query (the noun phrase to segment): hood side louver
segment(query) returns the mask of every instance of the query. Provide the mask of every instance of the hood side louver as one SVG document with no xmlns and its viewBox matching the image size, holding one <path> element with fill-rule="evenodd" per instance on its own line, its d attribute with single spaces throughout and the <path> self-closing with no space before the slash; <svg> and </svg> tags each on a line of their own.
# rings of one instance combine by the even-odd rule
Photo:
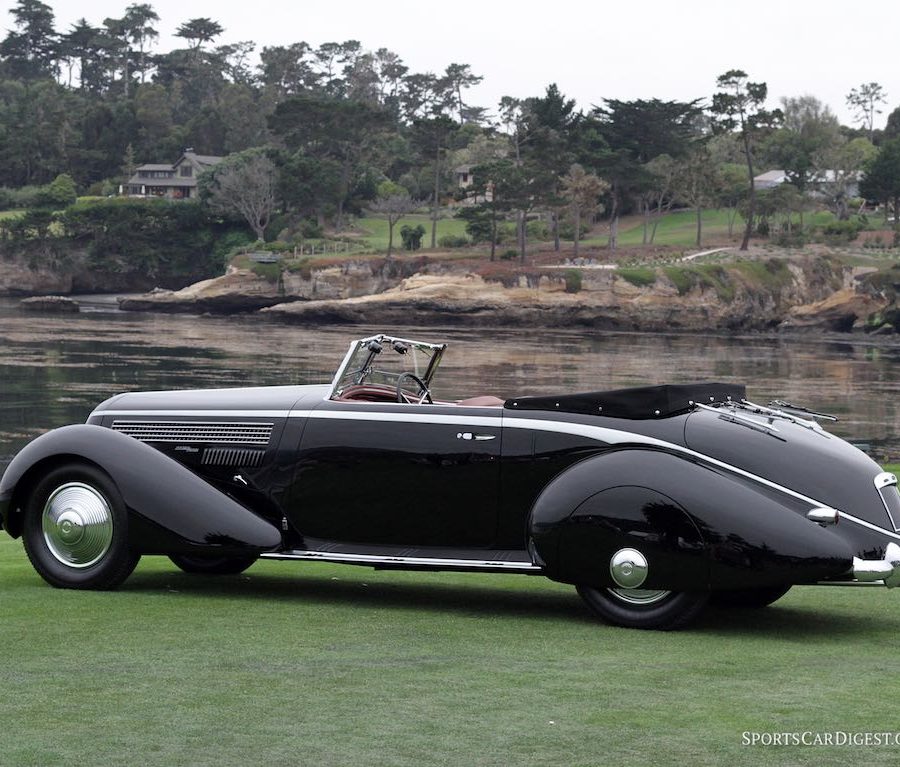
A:
<svg viewBox="0 0 900 767">
<path fill-rule="evenodd" d="M 255 468 L 261 466 L 265 452 L 264 450 L 232 448 L 206 448 L 203 453 L 201 460 L 201 465 L 214 466 L 237 466 L 247 468 Z"/>
<path fill-rule="evenodd" d="M 273 428 L 273 423 L 234 422 L 164 421 L 115 420 L 112 425 L 112 429 L 144 442 L 191 443 L 267 446 L 270 441 Z"/>
</svg>

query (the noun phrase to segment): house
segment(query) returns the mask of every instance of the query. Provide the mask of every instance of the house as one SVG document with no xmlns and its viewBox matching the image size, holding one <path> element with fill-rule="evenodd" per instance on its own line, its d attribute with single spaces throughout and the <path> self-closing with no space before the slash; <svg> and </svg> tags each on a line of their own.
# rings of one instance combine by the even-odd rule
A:
<svg viewBox="0 0 900 767">
<path fill-rule="evenodd" d="M 812 196 L 820 196 L 826 193 L 837 184 L 843 188 L 843 193 L 848 197 L 857 197 L 859 193 L 859 183 L 863 174 L 859 171 L 839 171 L 827 169 L 812 173 L 807 182 L 807 189 Z M 770 170 L 755 177 L 754 182 L 757 189 L 762 190 L 770 189 L 784 183 L 790 183 L 785 170 Z"/>
<path fill-rule="evenodd" d="M 454 170 L 458 189 L 466 189 L 472 185 L 473 181 L 473 177 L 472 173 L 473 167 L 471 164 L 466 164 L 458 166 Z"/>
<path fill-rule="evenodd" d="M 771 170 L 754 177 L 754 184 L 756 188 L 761 190 L 774 188 L 774 187 L 787 182 L 787 176 L 784 170 Z"/>
<path fill-rule="evenodd" d="M 138 167 L 130 179 L 120 187 L 120 194 L 124 196 L 165 197 L 171 199 L 191 199 L 197 197 L 197 178 L 204 171 L 218 164 L 224 158 L 216 156 L 199 155 L 194 153 L 192 148 L 188 148 L 174 164 L 145 164 Z"/>
</svg>

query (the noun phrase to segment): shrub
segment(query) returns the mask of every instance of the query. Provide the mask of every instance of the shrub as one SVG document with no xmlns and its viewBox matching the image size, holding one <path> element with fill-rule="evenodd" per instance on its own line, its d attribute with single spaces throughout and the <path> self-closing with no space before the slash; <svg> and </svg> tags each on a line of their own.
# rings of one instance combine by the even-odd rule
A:
<svg viewBox="0 0 900 767">
<path fill-rule="evenodd" d="M 657 274 L 655 270 L 644 267 L 632 267 L 628 268 L 618 268 L 615 274 L 631 284 L 639 287 L 643 287 L 651 285 L 655 283 L 657 278 Z"/>
<path fill-rule="evenodd" d="M 467 246 L 469 244 L 469 240 L 464 236 L 449 235 L 449 234 L 440 237 L 438 241 L 439 246 L 443 248 L 459 248 Z"/>
<path fill-rule="evenodd" d="M 833 244 L 843 244 L 851 242 L 856 239 L 863 226 L 860 222 L 850 220 L 842 221 L 837 219 L 826 224 L 822 228 L 822 234 L 826 243 Z"/>
<path fill-rule="evenodd" d="M 282 269 L 280 264 L 274 263 L 253 263 L 250 268 L 253 273 L 263 278 L 269 283 L 276 284 L 280 281 Z"/>
<path fill-rule="evenodd" d="M 549 239 L 549 229 L 545 222 L 537 220 L 527 222 L 526 227 L 526 231 L 527 237 L 531 240 L 536 240 L 540 241 Z"/>
<path fill-rule="evenodd" d="M 411 251 L 420 249 L 422 238 L 426 231 L 424 226 L 419 224 L 414 227 L 407 224 L 401 227 L 400 232 L 403 248 Z"/>
<path fill-rule="evenodd" d="M 567 269 L 564 275 L 566 293 L 577 293 L 582 289 L 583 277 L 581 270 L 575 269 Z"/>
<path fill-rule="evenodd" d="M 63 208 L 76 202 L 77 198 L 77 192 L 74 180 L 68 174 L 60 174 L 49 184 L 40 188 L 37 195 L 36 203 L 42 207 L 59 208 Z"/>
<path fill-rule="evenodd" d="M 516 260 L 519 256 L 519 252 L 514 249 L 508 249 L 500 256 L 502 260 Z"/>
</svg>

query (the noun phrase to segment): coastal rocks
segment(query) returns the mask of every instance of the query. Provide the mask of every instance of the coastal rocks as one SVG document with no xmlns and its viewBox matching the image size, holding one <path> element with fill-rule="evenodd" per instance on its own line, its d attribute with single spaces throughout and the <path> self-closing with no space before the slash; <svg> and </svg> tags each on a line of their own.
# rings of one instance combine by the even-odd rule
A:
<svg viewBox="0 0 900 767">
<path fill-rule="evenodd" d="M 788 330 L 821 330 L 843 332 L 859 331 L 867 327 L 867 318 L 885 309 L 888 301 L 876 295 L 860 292 L 853 288 L 844 288 L 819 301 L 794 307 L 789 312 L 789 316 L 780 324 L 779 329 Z"/>
<path fill-rule="evenodd" d="M 53 295 L 47 296 L 37 296 L 20 300 L 20 306 L 27 311 L 33 311 L 53 313 L 76 313 L 80 312 L 80 305 L 74 300 L 65 296 Z"/>
<path fill-rule="evenodd" d="M 224 276 L 199 282 L 177 291 L 158 289 L 139 296 L 119 299 L 119 309 L 133 311 L 152 311 L 197 313 L 202 312 L 229 314 L 251 311 L 292 300 L 291 296 L 286 295 L 282 286 L 248 270 L 230 267 Z"/>
<path fill-rule="evenodd" d="M 65 294 L 72 291 L 72 275 L 41 268 L 32 269 L 20 261 L 10 261 L 0 258 L 0 295 Z"/>
<path fill-rule="evenodd" d="M 442 324 L 491 326 L 578 327 L 588 326 L 601 329 L 665 331 L 670 330 L 702 330 L 730 328 L 739 322 L 726 306 L 712 302 L 704 294 L 682 295 L 666 286 L 657 291 L 643 290 L 608 277 L 591 281 L 589 289 L 571 293 L 565 291 L 564 282 L 541 282 L 541 289 L 516 287 L 504 288 L 499 282 L 488 282 L 473 274 L 420 275 L 404 279 L 397 287 L 376 295 L 340 300 L 298 302 L 270 307 L 262 311 L 265 316 L 303 323 Z M 749 318 L 754 327 L 769 327 L 774 321 L 766 315 Z"/>
<path fill-rule="evenodd" d="M 276 267 L 271 273 L 258 274 L 251 269 L 229 266 L 225 275 L 197 283 L 176 291 L 157 289 L 142 295 L 120 300 L 120 309 L 128 311 L 149 311 L 229 314 L 252 311 L 284 302 L 303 301 L 338 300 L 380 292 L 397 284 L 401 278 L 389 269 L 374 269 L 370 262 L 350 262 L 313 269 L 301 266 L 282 269 Z"/>
</svg>

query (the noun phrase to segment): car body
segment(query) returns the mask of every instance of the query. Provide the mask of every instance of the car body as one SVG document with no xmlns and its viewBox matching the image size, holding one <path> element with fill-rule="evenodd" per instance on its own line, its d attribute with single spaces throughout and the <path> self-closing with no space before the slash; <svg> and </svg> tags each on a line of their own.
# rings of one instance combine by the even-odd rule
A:
<svg viewBox="0 0 900 767">
<path fill-rule="evenodd" d="M 677 628 L 693 619 L 708 602 L 764 607 L 796 584 L 897 584 L 900 580 L 900 498 L 896 478 L 850 444 L 826 432 L 816 420 L 831 418 L 787 403 L 752 404 L 741 385 L 715 383 L 653 386 L 613 391 L 502 399 L 481 395 L 458 401 L 433 400 L 430 389 L 446 346 L 381 334 L 353 341 L 331 384 L 119 394 L 97 406 L 85 423 L 56 429 L 35 439 L 16 456 L 0 481 L 0 520 L 10 536 L 22 536 L 33 566 L 52 586 L 109 589 L 124 581 L 142 555 L 167 555 L 186 572 L 237 573 L 261 557 L 346 563 L 382 568 L 536 574 L 576 586 L 589 605 L 609 622 L 639 628 Z"/>
</svg>

